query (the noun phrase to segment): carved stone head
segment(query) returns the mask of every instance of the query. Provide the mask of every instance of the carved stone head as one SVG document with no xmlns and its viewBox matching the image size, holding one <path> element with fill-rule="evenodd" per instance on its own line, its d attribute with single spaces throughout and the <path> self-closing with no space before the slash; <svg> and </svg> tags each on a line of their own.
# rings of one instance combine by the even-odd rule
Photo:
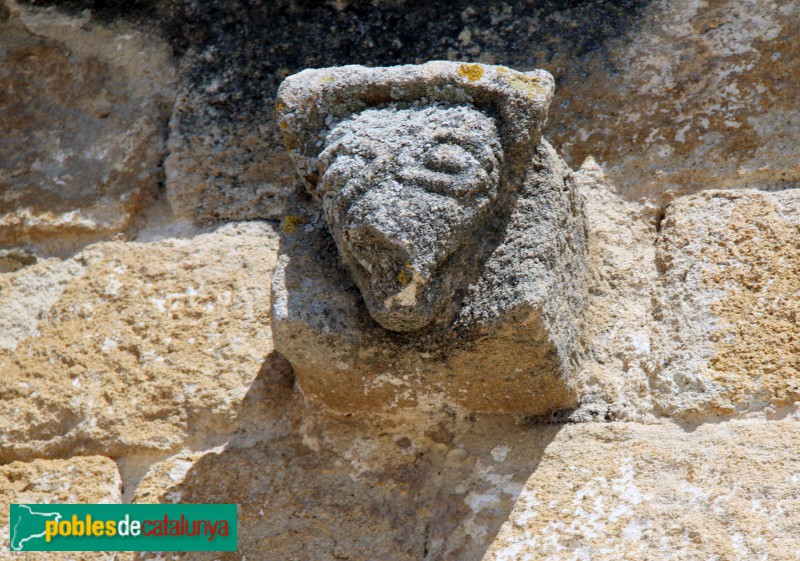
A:
<svg viewBox="0 0 800 561">
<path fill-rule="evenodd" d="M 502 168 L 520 154 L 504 154 L 537 137 L 544 113 L 533 118 L 538 102 L 552 90 L 545 72 L 530 76 L 502 68 L 441 63 L 452 67 L 453 78 L 469 86 L 460 90 L 443 88 L 424 92 L 425 76 L 416 76 L 393 91 L 369 91 L 365 83 L 370 77 L 360 76 L 361 91 L 346 84 L 354 69 L 370 71 L 361 67 L 342 67 L 339 74 L 320 76 L 314 85 L 316 95 L 302 99 L 306 107 L 297 106 L 299 94 L 282 88 L 278 106 L 288 146 L 298 162 L 309 192 L 320 202 L 341 260 L 360 291 L 371 317 L 386 329 L 404 332 L 421 329 L 436 321 L 447 323 L 453 318 L 455 290 L 463 287 L 466 270 L 474 265 L 475 249 L 472 243 L 479 230 L 491 218 L 507 175 Z M 474 84 L 485 75 L 485 68 L 496 69 L 494 78 Z M 500 122 L 512 113 L 520 122 L 511 124 Z M 515 98 L 523 97 L 527 103 L 514 107 Z M 367 84 L 378 90 L 385 89 L 385 83 Z M 340 95 L 347 95 L 347 106 L 343 110 Z M 305 115 L 286 109 L 300 109 Z"/>
<path fill-rule="evenodd" d="M 498 195 L 499 172 L 503 156 L 498 128 L 494 119 L 472 107 L 464 106 L 405 108 L 391 106 L 380 109 L 368 109 L 333 126 L 325 139 L 325 147 L 320 156 L 320 178 L 314 193 L 321 199 L 325 217 L 338 248 L 343 263 L 359 288 L 371 316 L 384 328 L 395 331 L 409 331 L 425 327 L 441 314 L 451 297 L 465 264 L 460 252 L 489 215 Z"/>
</svg>

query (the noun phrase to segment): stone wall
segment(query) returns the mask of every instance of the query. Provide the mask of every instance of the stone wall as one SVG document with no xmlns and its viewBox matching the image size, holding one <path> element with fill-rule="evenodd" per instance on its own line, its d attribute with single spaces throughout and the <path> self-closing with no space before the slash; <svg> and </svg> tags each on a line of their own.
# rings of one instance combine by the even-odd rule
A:
<svg viewBox="0 0 800 561">
<path fill-rule="evenodd" d="M 408 2 L 191 2 L 182 0 L 7 2 L 0 4 L 0 497 L 0 558 L 9 558 L 5 505 L 14 502 L 238 502 L 241 546 L 237 554 L 194 554 L 185 558 L 496 560 L 571 559 L 793 559 L 800 546 L 797 459 L 800 383 L 800 115 L 797 84 L 799 9 L 793 2 L 588 1 L 425 4 Z M 295 181 L 273 120 L 275 90 L 283 78 L 304 68 L 344 64 L 391 65 L 432 59 L 503 64 L 521 70 L 544 68 L 556 77 L 556 93 L 544 134 L 572 168 L 586 211 L 590 269 L 586 356 L 577 375 L 582 401 L 575 409 L 547 417 L 472 414 L 450 406 L 377 415 L 333 415 L 301 395 L 288 362 L 273 350 L 269 313 L 271 279 L 287 194 Z M 47 558 L 158 558 L 154 553 Z"/>
</svg>

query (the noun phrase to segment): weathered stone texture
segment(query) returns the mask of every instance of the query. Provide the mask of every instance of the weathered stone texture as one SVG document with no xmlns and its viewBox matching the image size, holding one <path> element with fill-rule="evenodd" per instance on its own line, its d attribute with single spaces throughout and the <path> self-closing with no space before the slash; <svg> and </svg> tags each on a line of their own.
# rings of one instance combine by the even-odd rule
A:
<svg viewBox="0 0 800 561">
<path fill-rule="evenodd" d="M 667 348 L 663 364 L 653 380 L 659 406 L 667 413 L 693 413 L 697 415 L 733 415 L 766 409 L 773 413 L 800 400 L 800 252 L 800 191 L 792 190 L 770 193 L 747 191 L 711 191 L 678 200 L 669 207 L 658 244 L 658 261 L 663 273 L 663 287 L 656 312 L 661 326 L 660 336 Z"/>
<path fill-rule="evenodd" d="M 280 429 L 280 409 L 269 409 L 268 400 L 260 411 L 245 406 L 248 390 L 258 394 L 257 376 L 272 348 L 269 327 L 269 279 L 275 258 L 276 237 L 268 224 L 231 225 L 187 240 L 173 239 L 143 243 L 108 243 L 95 245 L 75 258 L 86 270 L 68 283 L 38 328 L 38 335 L 19 341 L 14 352 L 2 351 L 0 360 L 0 460 L 81 453 L 100 453 L 117 456 L 142 450 L 172 450 L 195 438 L 211 442 L 217 434 L 231 432 L 248 418 L 263 435 Z"/>
<path fill-rule="evenodd" d="M 203 222 L 231 219 L 276 218 L 284 213 L 283 200 L 292 184 L 293 167 L 285 151 L 274 113 L 275 92 L 284 78 L 304 69 L 353 64 L 376 66 L 423 63 L 433 59 L 508 65 L 523 69 L 550 67 L 561 73 L 561 65 L 551 65 L 548 60 L 559 53 L 588 53 L 629 25 L 641 8 L 641 2 L 603 3 L 565 7 L 561 3 L 547 2 L 534 6 L 524 0 L 477 7 L 468 3 L 417 5 L 381 1 L 373 4 L 338 2 L 304 5 L 288 1 L 210 3 L 181 0 L 159 3 L 167 33 L 182 54 L 180 91 L 170 128 L 167 191 L 176 213 Z M 567 116 L 559 111 L 559 121 Z"/>
<path fill-rule="evenodd" d="M 137 213 L 155 196 L 161 179 L 164 131 L 173 96 L 174 74 L 167 45 L 157 36 L 122 27 L 114 30 L 90 24 L 88 17 L 72 18 L 46 12 L 30 12 L 13 9 L 0 25 L 0 129 L 3 139 L 0 143 L 0 248 L 23 245 L 44 246 L 48 251 L 61 253 L 87 241 L 109 236 L 130 226 Z"/>
<path fill-rule="evenodd" d="M 423 558 L 424 517 L 418 513 L 413 481 L 403 482 L 390 475 L 386 478 L 367 476 L 353 479 L 337 456 L 328 451 L 313 451 L 294 440 L 270 442 L 266 445 L 243 450 L 230 450 L 219 453 L 211 452 L 183 467 L 188 473 L 179 480 L 180 462 L 168 471 L 165 499 L 191 503 L 228 502 L 239 504 L 239 554 L 201 553 L 181 554 L 180 559 L 240 559 L 242 554 L 267 559 L 316 559 L 324 561 L 355 555 L 362 559 L 387 559 L 410 560 Z M 143 553 L 138 558 L 147 559 L 152 557 Z"/>
<path fill-rule="evenodd" d="M 800 93 L 795 86 L 800 50 L 795 38 L 800 30 L 800 6 L 790 0 L 774 3 L 767 9 L 758 1 L 725 1 L 699 4 L 685 0 L 647 3 L 637 15 L 636 27 L 576 59 L 570 50 L 564 50 L 542 67 L 551 70 L 558 80 L 559 101 L 551 111 L 550 129 L 546 133 L 571 165 L 576 166 L 591 154 L 604 166 L 609 179 L 628 200 L 643 200 L 660 206 L 675 196 L 711 188 L 788 188 L 800 180 L 798 132 Z"/>
<path fill-rule="evenodd" d="M 579 408 L 569 416 L 573 420 L 623 420 L 652 421 L 651 413 L 653 408 L 649 377 L 658 362 L 662 342 L 654 331 L 652 309 L 659 276 L 655 260 L 655 243 L 658 234 L 655 223 L 648 218 L 648 210 L 640 205 L 626 201 L 616 193 L 596 161 L 589 157 L 575 175 L 578 191 L 585 202 L 588 253 L 590 271 L 586 323 L 587 356 L 582 365 L 579 393 L 582 397 Z"/>
<path fill-rule="evenodd" d="M 276 149 L 270 138 L 270 130 L 265 122 L 249 119 L 231 123 L 218 120 L 219 111 L 202 98 L 219 88 L 219 82 L 212 79 L 198 93 L 193 85 L 185 84 L 177 99 L 170 123 L 167 157 L 165 163 L 167 197 L 176 216 L 202 224 L 207 224 L 226 220 L 279 219 L 286 214 L 287 187 L 294 183 L 294 169 L 287 157 Z"/>
<path fill-rule="evenodd" d="M 782 422 L 706 424 L 691 432 L 672 426 L 650 426 L 623 424 L 565 426 L 549 445 L 535 472 L 531 475 L 514 508 L 488 552 L 484 561 L 661 559 L 669 560 L 724 559 L 743 561 L 758 559 L 794 559 L 800 546 L 800 500 L 797 493 L 798 475 L 797 449 L 800 444 L 800 425 L 795 418 Z"/>
<path fill-rule="evenodd" d="M 62 261 L 53 257 L 30 265 L 12 273 L 0 275 L 0 349 L 13 352 L 18 342 L 38 335 L 40 322 L 47 319 L 49 311 L 69 283 L 84 272 L 85 265 L 75 260 Z"/>
<path fill-rule="evenodd" d="M 573 169 L 579 167 L 587 156 L 595 156 L 626 200 L 643 201 L 658 207 L 675 196 L 707 188 L 788 186 L 800 179 L 797 163 L 798 92 L 793 87 L 800 54 L 795 38 L 800 28 L 800 12 L 791 0 L 769 4 L 728 0 L 705 5 L 682 0 L 663 2 L 634 1 L 573 3 L 512 1 L 482 6 L 466 2 L 410 6 L 394 2 L 377 2 L 373 7 L 354 2 L 334 2 L 312 7 L 288 2 L 208 3 L 183 1 L 168 2 L 163 9 L 174 44 L 186 52 L 182 65 L 182 91 L 170 134 L 172 174 L 168 189 L 179 211 L 200 221 L 277 216 L 284 210 L 279 200 L 291 184 L 292 168 L 284 154 L 274 114 L 273 96 L 284 77 L 304 69 L 349 64 L 376 66 L 443 60 L 503 64 L 520 69 L 544 68 L 556 77 L 559 93 L 545 135 Z"/>
<path fill-rule="evenodd" d="M 267 560 L 304 559 L 368 561 L 379 558 L 402 559 L 439 559 L 443 561 L 480 561 L 558 427 L 548 426 L 521 428 L 508 417 L 480 417 L 469 420 L 433 415 L 399 418 L 367 426 L 305 410 L 293 435 L 246 448 L 222 447 L 202 453 L 182 453 L 153 465 L 138 487 L 133 502 L 235 502 L 240 505 L 240 546 L 238 554 L 184 554 L 178 558 L 239 559 L 242 555 Z M 153 559 L 151 555 L 140 554 L 139 559 Z"/>
<path fill-rule="evenodd" d="M 463 288 L 463 275 L 477 259 L 476 236 L 486 225 L 501 202 L 500 170 L 503 153 L 495 120 L 474 108 L 462 106 L 450 107 L 403 108 L 391 106 L 383 109 L 368 110 L 333 127 L 321 157 L 326 171 L 311 190 L 320 200 L 324 217 L 337 247 L 340 260 L 357 286 L 371 317 L 389 331 L 411 332 L 436 324 L 449 324 L 454 313 L 453 294 Z"/>
<path fill-rule="evenodd" d="M 228 501 L 242 504 L 241 552 L 209 559 L 418 559 L 510 561 L 549 559 L 794 560 L 800 550 L 798 396 L 798 252 L 798 83 L 800 19 L 797 3 L 723 0 L 706 4 L 686 0 L 475 3 L 207 1 L 5 0 L 0 6 L 0 513 L 0 559 L 22 558 L 6 550 L 9 501 Z M 214 231 L 189 230 L 186 219 L 199 223 L 284 216 L 286 238 L 300 243 L 315 224 L 288 210 L 283 198 L 295 185 L 295 171 L 283 145 L 273 102 L 281 80 L 304 69 L 356 64 L 373 67 L 444 60 L 550 71 L 558 86 L 544 135 L 572 169 L 585 208 L 589 269 L 584 358 L 576 372 L 577 407 L 564 424 L 536 425 L 514 415 L 460 414 L 439 396 L 431 402 L 442 408 L 389 415 L 331 416 L 295 389 L 290 365 L 272 349 L 268 309 L 278 241 L 267 224 L 237 224 Z M 335 276 L 323 275 L 293 279 L 307 303 L 327 303 L 332 330 L 349 329 L 359 289 L 334 293 Z M 426 381 L 387 376 L 333 401 L 358 407 L 407 398 Z M 487 364 L 540 360 L 529 353 L 510 357 L 506 347 L 479 350 Z M 498 389 L 495 377 L 465 388 L 458 379 L 443 381 L 477 400 Z M 129 558 L 99 553 L 46 555 L 49 560 Z M 149 222 L 148 232 L 136 240 L 137 216 Z M 476 367 L 469 354 L 457 366 L 459 373 Z M 511 409 L 519 394 L 505 393 Z"/>
<path fill-rule="evenodd" d="M 118 558 L 114 552 L 24 553 L 9 551 L 10 528 L 9 523 L 9 505 L 13 503 L 22 504 L 53 503 L 121 503 L 121 479 L 114 462 L 103 456 L 85 456 L 61 460 L 35 460 L 29 463 L 13 462 L 0 466 L 0 559 L 7 560 L 21 559 L 110 560 Z"/>
</svg>

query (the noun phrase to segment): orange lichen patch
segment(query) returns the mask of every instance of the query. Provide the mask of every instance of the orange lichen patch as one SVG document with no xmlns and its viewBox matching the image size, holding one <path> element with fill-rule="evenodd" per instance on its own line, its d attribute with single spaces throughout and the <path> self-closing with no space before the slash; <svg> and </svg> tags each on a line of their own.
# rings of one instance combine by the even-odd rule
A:
<svg viewBox="0 0 800 561">
<path fill-rule="evenodd" d="M 462 76 L 466 78 L 471 82 L 477 81 L 481 79 L 484 73 L 483 69 L 480 65 L 476 64 L 467 64 L 465 63 L 460 66 L 458 70 L 458 75 Z"/>
<path fill-rule="evenodd" d="M 711 263 L 725 265 L 714 267 L 703 279 L 709 288 L 726 290 L 726 297 L 712 304 L 711 311 L 722 323 L 716 335 L 716 354 L 709 364 L 713 379 L 720 385 L 721 393 L 711 404 L 721 409 L 744 408 L 753 399 L 777 406 L 789 405 L 800 399 L 800 248 L 796 242 L 800 237 L 800 225 L 791 223 L 782 215 L 779 207 L 771 195 L 757 195 L 744 200 L 736 205 L 726 227 L 717 233 L 706 259 Z"/>
</svg>

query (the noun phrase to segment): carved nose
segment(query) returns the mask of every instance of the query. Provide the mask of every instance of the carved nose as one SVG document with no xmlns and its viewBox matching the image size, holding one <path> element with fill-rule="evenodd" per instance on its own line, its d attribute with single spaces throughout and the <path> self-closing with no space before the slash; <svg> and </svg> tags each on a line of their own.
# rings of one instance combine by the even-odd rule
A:
<svg viewBox="0 0 800 561">
<path fill-rule="evenodd" d="M 347 230 L 347 238 L 352 254 L 365 269 L 374 274 L 388 273 L 395 274 L 414 261 L 414 251 L 408 244 L 403 242 L 389 228 L 382 228 L 373 224 L 364 224 Z"/>
<path fill-rule="evenodd" d="M 450 225 L 453 220 L 455 203 L 428 196 L 416 189 L 393 181 L 387 181 L 372 188 L 347 210 L 344 221 L 344 237 L 352 255 L 362 267 L 374 275 L 381 275 L 385 279 L 394 278 L 404 269 L 408 275 L 414 273 L 418 282 L 424 283 L 434 275 L 434 271 L 449 252 L 456 240 L 450 234 Z"/>
</svg>

